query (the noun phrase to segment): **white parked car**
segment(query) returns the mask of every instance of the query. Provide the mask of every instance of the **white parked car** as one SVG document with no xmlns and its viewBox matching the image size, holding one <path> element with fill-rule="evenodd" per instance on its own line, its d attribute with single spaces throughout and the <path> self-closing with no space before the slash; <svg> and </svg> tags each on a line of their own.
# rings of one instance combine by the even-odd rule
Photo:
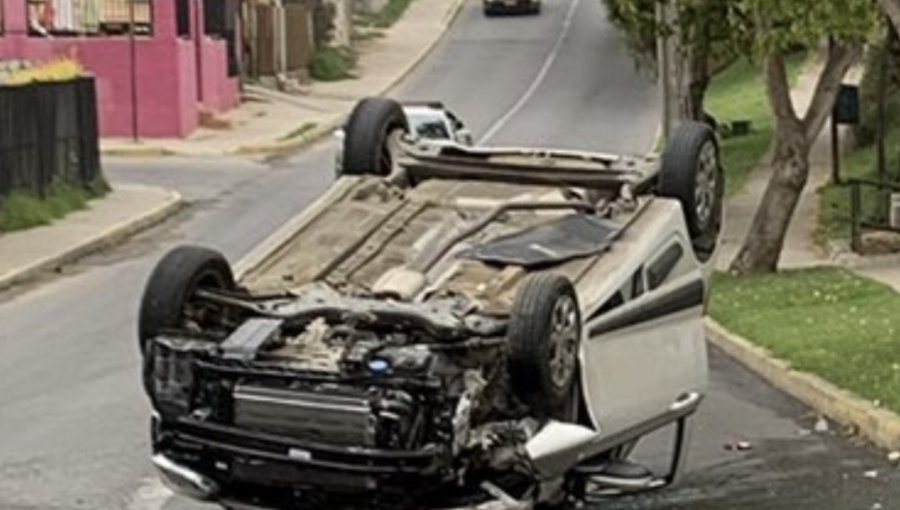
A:
<svg viewBox="0 0 900 510">
<path fill-rule="evenodd" d="M 214 250 L 190 246 L 177 248 L 161 259 L 146 287 L 138 323 L 144 384 L 153 406 L 152 431 L 153 460 L 165 482 L 182 494 L 228 507 L 413 509 L 430 508 L 528 509 L 535 506 L 659 488 L 675 481 L 686 454 L 689 420 L 706 393 L 707 367 L 703 315 L 721 222 L 723 183 L 716 137 L 704 124 L 683 124 L 661 156 L 630 156 L 532 148 L 484 149 L 451 144 L 415 144 L 406 137 L 408 116 L 400 104 L 386 99 L 366 99 L 357 106 L 347 126 L 346 159 L 337 183 L 301 216 L 270 255 L 236 282 L 228 262 Z M 655 473 L 628 460 L 639 439 L 670 424 L 677 425 L 670 472 Z"/>
<path fill-rule="evenodd" d="M 440 101 L 429 101 L 423 102 L 407 101 L 400 104 L 406 120 L 402 127 L 408 135 L 408 140 L 415 140 L 426 143 L 443 144 L 457 144 L 465 146 L 472 146 L 474 142 L 471 133 L 460 119 L 450 111 Z M 345 128 L 341 128 L 334 133 L 335 141 L 335 171 L 341 174 L 344 157 L 346 134 Z M 368 130 L 370 126 L 362 126 L 349 119 L 348 124 L 356 126 L 361 129 Z"/>
</svg>

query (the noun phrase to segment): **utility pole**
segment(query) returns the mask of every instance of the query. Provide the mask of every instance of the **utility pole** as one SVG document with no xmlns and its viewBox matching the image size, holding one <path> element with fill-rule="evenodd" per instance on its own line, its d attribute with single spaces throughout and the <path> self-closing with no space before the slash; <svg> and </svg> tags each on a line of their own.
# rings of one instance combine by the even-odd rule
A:
<svg viewBox="0 0 900 510">
<path fill-rule="evenodd" d="M 663 140 L 670 139 L 672 120 L 670 114 L 669 104 L 671 95 L 669 73 L 670 68 L 668 60 L 669 53 L 668 48 L 668 36 L 664 31 L 668 25 L 667 20 L 667 15 L 666 0 L 657 0 L 656 7 L 657 45 L 658 81 L 658 86 L 660 95 L 661 111 L 661 129 Z"/>
<path fill-rule="evenodd" d="M 841 185 L 841 162 L 839 128 L 836 116 L 834 111 L 832 111 L 830 126 L 831 152 L 832 166 L 832 183 L 835 185 Z M 835 47 L 835 41 L 833 36 L 828 36 L 828 49 L 829 53 L 833 52 Z"/>
<path fill-rule="evenodd" d="M 656 4 L 658 83 L 661 106 L 661 133 L 664 140 L 668 140 L 675 127 L 680 116 L 679 109 L 679 87 L 675 85 L 677 80 L 680 84 L 679 74 L 673 69 L 677 61 L 676 44 L 673 36 L 676 18 L 671 0 L 658 0 Z"/>
<path fill-rule="evenodd" d="M 136 20 L 135 9 L 135 0 L 129 0 L 129 26 L 130 66 L 132 125 L 132 135 L 135 142 L 139 140 L 138 100 L 139 96 L 137 88 L 137 67 L 136 56 L 137 58 L 135 24 Z"/>
</svg>

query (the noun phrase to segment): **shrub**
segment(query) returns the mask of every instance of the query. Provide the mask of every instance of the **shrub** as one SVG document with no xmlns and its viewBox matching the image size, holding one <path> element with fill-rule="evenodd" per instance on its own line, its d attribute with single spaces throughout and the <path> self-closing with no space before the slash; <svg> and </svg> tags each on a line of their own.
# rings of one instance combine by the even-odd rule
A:
<svg viewBox="0 0 900 510">
<path fill-rule="evenodd" d="M 355 53 L 350 48 L 342 47 L 324 47 L 316 52 L 311 60 L 309 67 L 310 75 L 315 79 L 323 81 L 337 81 L 354 77 L 352 70 L 356 63 L 357 58 Z"/>
</svg>

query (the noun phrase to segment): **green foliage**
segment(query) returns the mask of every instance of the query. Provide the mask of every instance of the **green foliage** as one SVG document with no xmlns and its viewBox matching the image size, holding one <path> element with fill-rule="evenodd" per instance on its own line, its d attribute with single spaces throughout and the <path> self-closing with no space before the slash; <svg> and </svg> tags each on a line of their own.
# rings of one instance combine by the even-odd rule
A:
<svg viewBox="0 0 900 510">
<path fill-rule="evenodd" d="M 731 30 L 727 23 L 730 18 L 727 14 L 728 2 L 720 0 L 672 0 L 676 11 L 677 20 L 675 23 L 681 32 L 685 51 L 689 51 L 696 46 L 709 43 L 712 60 L 728 60 L 731 53 Z M 617 27 L 624 36 L 627 44 L 639 63 L 645 64 L 652 63 L 656 57 L 656 40 L 658 35 L 671 33 L 675 26 L 658 26 L 656 12 L 657 0 L 604 0 L 610 21 Z"/>
<path fill-rule="evenodd" d="M 885 48 L 885 41 L 870 46 L 865 58 L 863 79 L 860 87 L 861 121 L 854 129 L 855 143 L 860 146 L 868 146 L 876 141 L 878 116 L 879 86 L 882 71 L 883 55 Z M 888 55 L 886 72 L 885 76 L 887 85 L 884 93 L 885 103 L 885 117 L 887 131 L 900 124 L 900 49 L 894 48 Z"/>
<path fill-rule="evenodd" d="M 48 192 L 43 199 L 33 194 L 21 192 L 15 192 L 0 201 L 0 232 L 8 232 L 26 229 L 37 226 L 50 224 L 53 220 L 61 218 L 74 211 L 84 209 L 90 199 L 105 195 L 110 189 L 104 181 L 99 181 L 93 185 L 87 188 L 79 186 L 67 185 L 58 186 Z"/>
<path fill-rule="evenodd" d="M 880 401 L 888 409 L 900 412 L 900 296 L 888 287 L 837 268 L 820 268 L 745 278 L 719 275 L 714 279 L 710 307 L 710 314 L 728 329 L 768 349 L 777 357 L 788 361 L 792 367 L 816 374 L 867 399 Z"/>
<path fill-rule="evenodd" d="M 355 77 L 351 70 L 356 66 L 357 56 L 351 49 L 343 47 L 324 47 L 317 51 L 313 56 L 309 65 L 309 71 L 312 78 L 322 81 L 337 81 Z"/>
<path fill-rule="evenodd" d="M 387 4 L 379 11 L 374 13 L 364 13 L 359 16 L 359 24 L 379 28 L 388 28 L 401 18 L 413 0 L 389 0 Z"/>
<path fill-rule="evenodd" d="M 671 0 L 677 11 L 677 24 L 682 33 L 686 50 L 702 42 L 712 43 L 712 57 L 721 59 L 723 55 L 739 54 L 757 59 L 775 52 L 787 53 L 798 49 L 816 47 L 824 36 L 832 36 L 839 40 L 857 40 L 868 35 L 878 22 L 878 11 L 870 0 Z M 624 33 L 630 47 L 643 59 L 654 58 L 656 36 L 673 28 L 656 26 L 656 0 L 603 0 L 607 8 L 610 20 Z"/>
<path fill-rule="evenodd" d="M 742 53 L 759 57 L 774 53 L 784 53 L 800 47 L 812 48 L 818 45 L 823 37 L 832 36 L 838 41 L 857 40 L 868 35 L 876 25 L 878 18 L 877 11 L 871 0 L 726 0 L 730 7 L 729 24 L 736 29 L 734 33 L 735 40 Z"/>
</svg>

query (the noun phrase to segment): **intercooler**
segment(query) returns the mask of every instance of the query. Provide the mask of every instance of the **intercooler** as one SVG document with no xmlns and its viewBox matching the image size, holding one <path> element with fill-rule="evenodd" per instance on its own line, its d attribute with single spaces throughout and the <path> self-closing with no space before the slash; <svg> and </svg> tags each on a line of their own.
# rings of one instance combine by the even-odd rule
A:
<svg viewBox="0 0 900 510">
<path fill-rule="evenodd" d="M 287 436 L 301 440 L 337 445 L 374 447 L 376 442 L 376 418 L 367 399 L 348 396 L 303 392 L 294 390 L 244 385 L 237 385 L 233 395 L 233 413 L 234 425 L 245 429 Z"/>
</svg>

